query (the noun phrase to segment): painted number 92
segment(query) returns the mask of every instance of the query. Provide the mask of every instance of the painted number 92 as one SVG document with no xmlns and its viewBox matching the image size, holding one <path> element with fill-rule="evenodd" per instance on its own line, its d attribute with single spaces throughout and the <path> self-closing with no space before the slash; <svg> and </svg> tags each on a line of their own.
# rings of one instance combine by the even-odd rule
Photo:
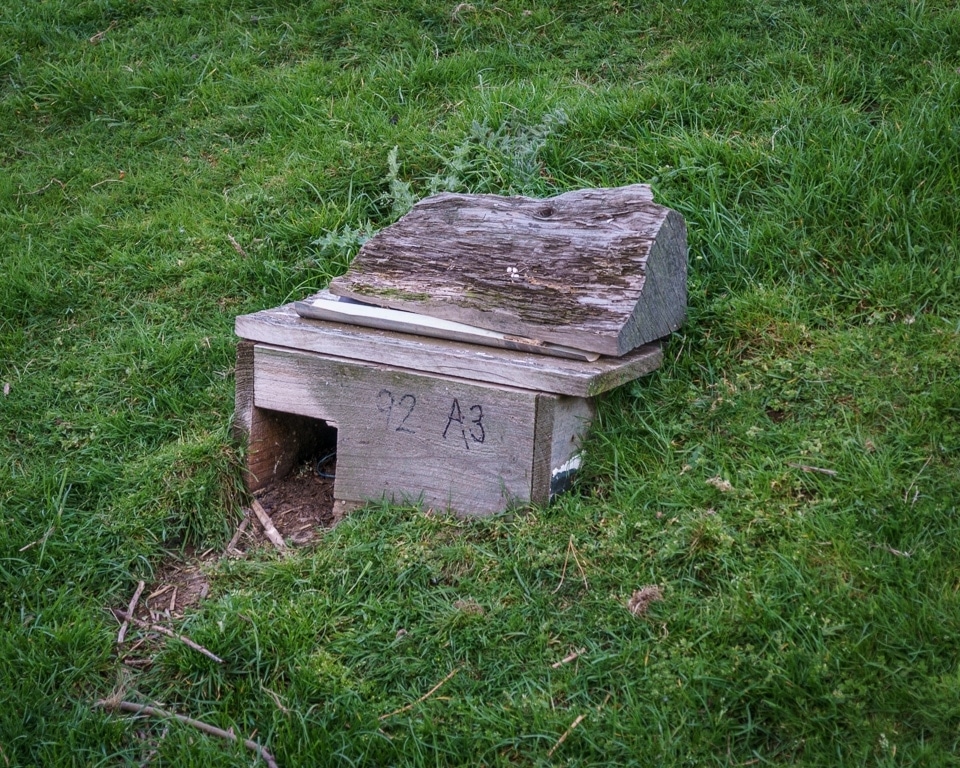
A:
<svg viewBox="0 0 960 768">
<path fill-rule="evenodd" d="M 394 425 L 394 431 L 411 434 L 416 434 L 415 430 L 405 425 L 417 404 L 416 396 L 412 394 L 404 394 L 397 400 L 391 391 L 383 389 L 378 393 L 377 400 L 378 412 L 386 414 L 386 422 L 388 428 Z M 394 417 L 394 410 L 396 406 L 397 412 L 398 423 Z"/>
<path fill-rule="evenodd" d="M 466 450 L 470 450 L 472 444 L 484 444 L 486 437 L 483 408 L 480 404 L 461 406 L 458 399 L 454 398 L 448 411 L 446 423 L 441 435 L 444 440 L 455 439 L 458 432 Z M 377 396 L 377 411 L 385 416 L 385 427 L 399 433 L 416 434 L 411 417 L 417 405 L 417 397 L 409 392 L 398 397 L 391 390 L 381 389 Z"/>
</svg>

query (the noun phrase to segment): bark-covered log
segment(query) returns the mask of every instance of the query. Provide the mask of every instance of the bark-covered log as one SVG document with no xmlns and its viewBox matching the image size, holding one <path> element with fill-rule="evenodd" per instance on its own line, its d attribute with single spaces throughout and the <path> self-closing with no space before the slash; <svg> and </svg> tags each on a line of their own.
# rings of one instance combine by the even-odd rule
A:
<svg viewBox="0 0 960 768">
<path fill-rule="evenodd" d="M 406 310 L 544 342 L 552 342 L 616 357 L 678 329 L 685 317 L 687 256 L 685 221 L 678 213 L 653 202 L 649 186 L 634 185 L 617 188 L 579 190 L 548 199 L 486 195 L 440 194 L 419 202 L 407 215 L 364 244 L 348 273 L 330 284 L 331 293 L 382 306 Z"/>
</svg>

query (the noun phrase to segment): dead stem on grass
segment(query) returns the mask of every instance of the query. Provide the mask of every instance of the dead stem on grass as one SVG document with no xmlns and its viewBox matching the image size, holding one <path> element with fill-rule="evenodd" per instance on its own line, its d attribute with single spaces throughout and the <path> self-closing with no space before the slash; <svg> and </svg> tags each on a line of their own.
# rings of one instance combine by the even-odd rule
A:
<svg viewBox="0 0 960 768">
<path fill-rule="evenodd" d="M 231 245 L 238 254 L 243 258 L 249 258 L 247 253 L 235 238 L 232 234 L 227 234 L 227 238 Z"/>
<path fill-rule="evenodd" d="M 131 616 L 135 615 L 136 608 L 145 586 L 145 582 L 141 580 L 138 585 L 130 602 L 127 609 L 127 614 Z M 129 626 L 129 620 L 124 619 L 119 630 L 117 640 L 117 644 L 122 644 Z"/>
<path fill-rule="evenodd" d="M 817 473 L 832 476 L 837 476 L 838 472 L 830 469 L 807 465 L 794 463 L 788 463 L 789 467 L 798 469 L 804 472 L 811 473 Z"/>
<path fill-rule="evenodd" d="M 547 757 L 552 757 L 554 753 L 566 740 L 577 726 L 586 718 L 586 714 L 581 714 L 576 718 L 548 752 Z"/>
<path fill-rule="evenodd" d="M 117 28 L 118 22 L 114 19 L 107 28 L 92 35 L 87 41 L 92 45 L 98 45 L 106 37 L 107 33 Z"/>
<path fill-rule="evenodd" d="M 904 503 L 908 502 L 910 491 L 913 489 L 920 477 L 932 461 L 932 457 L 928 457 L 927 459 L 906 490 L 904 494 Z M 915 504 L 919 497 L 919 491 L 917 491 L 911 502 L 910 500 L 911 506 Z"/>
<path fill-rule="evenodd" d="M 234 732 L 221 729 L 208 723 L 175 713 L 169 712 L 157 707 L 126 701 L 113 701 L 106 699 L 95 703 L 95 707 L 110 710 L 118 710 L 138 715 L 145 715 L 150 717 L 174 719 L 210 735 L 216 736 L 225 740 L 242 743 L 246 748 L 257 753 L 271 768 L 278 768 L 276 761 L 267 749 L 251 739 L 239 739 Z"/>
<path fill-rule="evenodd" d="M 240 538 L 246 529 L 250 521 L 251 515 L 251 511 L 248 507 L 244 512 L 244 515 L 238 527 L 225 550 L 225 555 L 240 554 L 236 547 Z"/>
<path fill-rule="evenodd" d="M 142 628 L 159 633 L 178 640 L 186 645 L 211 659 L 217 663 L 222 664 L 223 660 L 201 645 L 184 635 L 179 634 L 161 625 L 155 624 L 141 620 L 121 610 L 115 609 L 111 611 L 116 617 L 134 624 Z"/>
<path fill-rule="evenodd" d="M 574 540 L 572 534 L 569 539 L 560 581 L 557 586 L 553 591 L 554 594 L 560 590 L 564 582 L 570 556 L 572 555 L 575 563 L 581 576 L 584 586 L 585 591 L 589 591 L 589 584 L 583 567 L 578 556 L 577 551 L 574 545 Z"/>
<path fill-rule="evenodd" d="M 428 698 L 459 672 L 461 668 L 458 667 L 453 670 L 442 680 L 438 683 L 425 694 L 413 702 L 392 712 L 380 716 L 379 719 L 384 720 L 395 715 L 408 711 Z"/>
</svg>

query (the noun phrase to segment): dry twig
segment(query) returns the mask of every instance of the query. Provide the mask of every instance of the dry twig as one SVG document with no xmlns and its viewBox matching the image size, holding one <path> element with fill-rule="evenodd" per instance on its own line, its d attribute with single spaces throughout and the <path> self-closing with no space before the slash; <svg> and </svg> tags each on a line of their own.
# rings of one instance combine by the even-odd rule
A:
<svg viewBox="0 0 960 768">
<path fill-rule="evenodd" d="M 107 700 L 96 701 L 96 706 L 111 710 L 117 710 L 159 718 L 171 718 L 197 729 L 205 733 L 231 741 L 240 741 L 235 734 L 204 722 L 155 707 L 124 701 L 115 702 Z M 240 742 L 250 750 L 256 752 L 267 764 L 271 768 L 278 768 L 277 764 L 270 752 L 255 741 L 249 739 L 245 739 Z"/>
<path fill-rule="evenodd" d="M 240 256 L 244 258 L 248 258 L 248 255 L 241 245 L 238 242 L 231 234 L 227 234 L 227 238 L 232 246 Z"/>
<path fill-rule="evenodd" d="M 94 189 L 105 184 L 114 183 L 119 183 L 125 180 L 125 172 L 121 170 L 118 174 L 118 178 L 110 178 L 104 179 L 98 182 L 91 185 L 90 190 Z"/>
<path fill-rule="evenodd" d="M 584 720 L 586 716 L 585 714 L 580 714 L 573 722 L 557 741 L 547 754 L 548 758 L 552 756 L 556 750 L 556 749 L 560 747 L 578 725 Z"/>
<path fill-rule="evenodd" d="M 146 642 L 146 637 L 142 637 L 134 643 L 126 652 L 128 655 L 133 653 L 135 651 L 142 645 Z"/>
<path fill-rule="evenodd" d="M 932 456 L 928 458 L 904 493 L 904 503 L 907 503 L 910 491 L 913 488 L 920 477 L 932 460 Z M 915 495 L 911 504 L 915 503 L 919 497 L 919 491 Z"/>
<path fill-rule="evenodd" d="M 906 551 L 902 551 L 886 545 L 871 544 L 870 546 L 873 548 L 877 548 L 882 549 L 887 552 L 896 556 L 901 557 L 912 557 L 913 552 Z"/>
<path fill-rule="evenodd" d="M 40 539 L 36 540 L 25 545 L 18 550 L 18 552 L 23 552 L 39 544 L 44 545 L 49 537 L 55 529 L 55 525 L 51 525 Z"/>
<path fill-rule="evenodd" d="M 265 534 L 278 550 L 284 551 L 286 547 L 284 540 L 275 527 L 271 519 L 257 499 L 253 499 L 251 503 L 252 508 L 264 529 Z"/>
<path fill-rule="evenodd" d="M 188 637 L 178 634 L 163 626 L 143 621 L 123 611 L 115 609 L 112 612 L 119 618 L 146 629 L 157 632 L 178 640 L 216 662 L 222 664 L 223 660 L 204 647 L 200 645 Z"/>
<path fill-rule="evenodd" d="M 560 590 L 563 585 L 565 580 L 565 576 L 569 559 L 569 544 L 565 554 L 564 564 L 562 568 L 561 577 L 557 587 L 553 591 L 554 594 Z"/>
<path fill-rule="evenodd" d="M 837 476 L 838 472 L 834 470 L 813 466 L 794 463 L 791 463 L 787 466 L 799 469 L 802 471 L 810 473 L 818 473 L 830 476 Z"/>
<path fill-rule="evenodd" d="M 589 591 L 589 586 L 585 571 L 581 563 L 576 549 L 573 542 L 572 534 L 569 541 L 569 548 L 573 556 L 574 560 L 582 579 L 585 591 Z"/>
<path fill-rule="evenodd" d="M 55 183 L 59 185 L 62 191 L 65 191 L 65 183 L 56 178 L 52 178 L 46 185 L 30 192 L 24 193 L 31 196 L 43 193 Z"/>
<path fill-rule="evenodd" d="M 551 665 L 552 669 L 557 669 L 567 663 L 574 661 L 585 652 L 586 648 L 580 648 L 568 654 L 567 656 Z"/>
<path fill-rule="evenodd" d="M 896 556 L 902 557 L 906 557 L 908 558 L 912 556 L 912 552 L 903 551 L 890 547 L 885 547 L 886 551 Z"/>
<path fill-rule="evenodd" d="M 383 720 L 411 709 L 418 704 L 423 702 L 438 690 L 456 674 L 461 669 L 458 667 L 453 670 L 442 680 L 438 683 L 425 694 L 413 702 L 407 705 L 387 714 L 381 715 L 379 719 Z"/>
<path fill-rule="evenodd" d="M 289 715 L 290 709 L 283 704 L 278 694 L 270 689 L 266 688 L 261 682 L 260 688 L 265 692 L 270 695 L 278 709 L 282 711 L 285 715 Z"/>
<path fill-rule="evenodd" d="M 167 584 L 162 587 L 156 590 L 146 597 L 148 601 L 153 599 L 163 594 L 172 589 L 172 584 Z"/>
<path fill-rule="evenodd" d="M 135 668 L 142 667 L 147 667 L 152 666 L 154 662 L 153 658 L 136 658 L 124 657 L 120 662 L 126 666 Z"/>
<path fill-rule="evenodd" d="M 226 548 L 226 552 L 229 553 L 233 552 L 239 540 L 249 523 L 250 519 L 251 511 L 246 509 L 243 517 L 235 533 Z"/>
<path fill-rule="evenodd" d="M 127 615 L 134 616 L 138 602 L 145 586 L 145 582 L 140 580 L 127 609 Z M 117 644 L 123 643 L 127 631 L 130 623 L 126 619 L 122 622 L 117 639 Z"/>
<path fill-rule="evenodd" d="M 88 42 L 93 45 L 97 45 L 103 40 L 107 33 L 111 31 L 117 27 L 117 21 L 115 20 L 110 23 L 107 29 L 99 32 L 90 37 Z"/>
</svg>

